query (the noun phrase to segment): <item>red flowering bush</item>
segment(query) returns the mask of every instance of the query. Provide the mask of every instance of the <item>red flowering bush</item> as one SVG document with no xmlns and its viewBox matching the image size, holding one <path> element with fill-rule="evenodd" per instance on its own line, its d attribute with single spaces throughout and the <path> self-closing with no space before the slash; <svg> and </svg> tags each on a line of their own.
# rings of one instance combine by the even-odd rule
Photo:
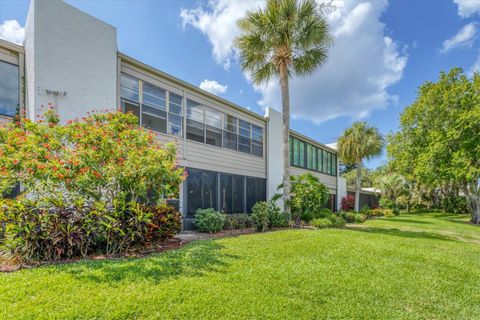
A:
<svg viewBox="0 0 480 320">
<path fill-rule="evenodd" d="M 347 195 L 347 196 L 342 197 L 341 202 L 341 210 L 344 211 L 353 211 L 354 209 L 355 201 L 355 197 L 351 195 Z"/>
<path fill-rule="evenodd" d="M 66 234 L 62 239 L 51 240 L 41 244 L 46 248 L 51 243 L 66 243 L 65 248 L 56 248 L 55 256 L 73 256 L 80 252 L 83 256 L 92 250 L 110 253 L 124 251 L 132 244 L 144 240 L 152 214 L 137 206 L 155 206 L 161 204 L 169 197 L 178 197 L 179 187 L 185 172 L 177 166 L 175 144 L 161 144 L 153 133 L 138 126 L 138 120 L 135 116 L 118 112 L 96 113 L 77 121 L 71 121 L 64 125 L 60 124 L 57 114 L 49 109 L 37 123 L 25 120 L 0 129 L 0 194 L 7 194 L 19 183 L 25 191 L 17 201 L 23 202 L 26 195 L 29 204 L 18 207 L 14 210 L 4 206 L 3 217 L 4 238 L 13 237 L 17 246 L 36 246 L 25 234 L 25 228 L 30 231 L 34 229 L 41 233 L 37 238 L 48 237 L 55 233 L 51 230 L 70 228 L 76 235 L 68 241 Z M 87 250 L 67 247 L 84 236 L 88 238 L 93 234 L 98 238 L 85 240 L 89 244 L 81 243 Z M 53 255 L 26 250 L 25 256 L 45 258 Z M 27 227 L 24 220 L 32 216 L 32 211 L 40 218 Z"/>
</svg>

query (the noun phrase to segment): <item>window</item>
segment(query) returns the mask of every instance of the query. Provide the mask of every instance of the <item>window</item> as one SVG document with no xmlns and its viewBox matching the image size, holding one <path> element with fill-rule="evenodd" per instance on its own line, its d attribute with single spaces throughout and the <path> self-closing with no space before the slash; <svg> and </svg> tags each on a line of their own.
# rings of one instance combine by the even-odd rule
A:
<svg viewBox="0 0 480 320">
<path fill-rule="evenodd" d="M 127 100 L 123 100 L 122 98 L 122 108 L 124 113 L 131 113 L 137 117 L 138 119 L 138 124 L 140 124 L 140 108 L 138 103 L 134 103 Z"/>
<path fill-rule="evenodd" d="M 139 83 L 138 79 L 133 78 L 133 77 L 122 74 L 121 77 L 121 82 L 120 86 L 121 90 L 121 97 L 129 100 L 139 102 Z"/>
<path fill-rule="evenodd" d="M 154 131 L 163 133 L 167 133 L 166 108 L 166 90 L 160 88 L 148 83 L 144 82 L 143 85 L 143 102 L 141 112 L 142 115 L 141 120 L 143 126 Z"/>
<path fill-rule="evenodd" d="M 296 138 L 292 138 L 293 150 L 293 159 L 292 164 L 296 166 L 303 167 L 305 167 L 305 143 Z"/>
<path fill-rule="evenodd" d="M 202 178 L 203 174 L 202 170 L 194 169 L 188 169 L 188 175 L 186 183 L 187 185 L 187 213 L 190 215 L 194 215 L 197 209 L 203 208 Z"/>
<path fill-rule="evenodd" d="M 251 152 L 251 127 L 250 123 L 247 122 L 243 120 L 239 120 L 239 128 L 238 147 L 238 151 L 250 154 Z"/>
<path fill-rule="evenodd" d="M 323 160 L 322 171 L 323 173 L 327 173 L 328 171 L 328 152 L 322 149 L 323 156 Z"/>
<path fill-rule="evenodd" d="M 0 62 L 0 114 L 13 117 L 17 113 L 17 109 L 19 106 L 19 71 L 18 66 L 14 65 L 1 61 Z"/>
<path fill-rule="evenodd" d="M 317 151 L 317 170 L 321 172 L 322 171 L 323 157 L 323 152 L 322 152 L 323 150 L 318 148 Z"/>
<path fill-rule="evenodd" d="M 333 166 L 332 174 L 334 175 L 337 175 L 337 155 L 334 154 L 333 157 L 333 162 L 332 160 Z"/>
<path fill-rule="evenodd" d="M 252 124 L 252 154 L 259 157 L 263 157 L 263 129 L 260 127 Z"/>
<path fill-rule="evenodd" d="M 317 168 L 316 152 L 316 148 L 312 145 L 311 144 L 307 144 L 307 169 L 314 170 L 318 169 Z"/>
<path fill-rule="evenodd" d="M 193 215 L 200 208 L 211 208 L 228 213 L 239 213 L 246 212 L 250 213 L 253 206 L 257 202 L 266 200 L 266 179 L 262 178 L 248 177 L 243 176 L 196 169 L 191 168 L 187 168 L 188 176 L 186 182 L 186 210 L 188 215 Z"/>
<path fill-rule="evenodd" d="M 204 114 L 204 108 L 201 104 L 191 100 L 187 100 L 187 139 L 199 142 L 205 143 L 205 135 Z"/>
<path fill-rule="evenodd" d="M 183 111 L 182 113 L 183 98 L 182 96 L 169 92 L 169 98 L 168 121 L 168 132 L 169 134 L 181 137 L 183 134 L 182 126 L 183 128 L 182 119 Z"/>
<path fill-rule="evenodd" d="M 225 115 L 224 124 L 223 145 L 224 148 L 226 148 L 237 151 L 237 141 L 238 123 L 237 121 L 238 119 L 230 115 Z"/>
<path fill-rule="evenodd" d="M 233 204 L 232 209 L 233 213 L 241 213 L 245 212 L 245 178 L 244 176 L 240 176 L 234 175 L 233 178 L 233 183 L 232 196 Z"/>
<path fill-rule="evenodd" d="M 212 145 L 220 147 L 222 146 L 222 113 L 212 108 L 206 107 L 206 143 Z"/>
<path fill-rule="evenodd" d="M 203 187 L 203 201 L 202 208 L 212 208 L 217 209 L 217 184 L 218 186 L 217 177 L 217 173 L 210 171 L 203 171 L 203 179 L 202 183 Z"/>
<path fill-rule="evenodd" d="M 222 211 L 226 213 L 232 213 L 232 189 L 233 185 L 232 180 L 232 175 L 224 174 L 220 174 L 220 211 Z"/>
</svg>

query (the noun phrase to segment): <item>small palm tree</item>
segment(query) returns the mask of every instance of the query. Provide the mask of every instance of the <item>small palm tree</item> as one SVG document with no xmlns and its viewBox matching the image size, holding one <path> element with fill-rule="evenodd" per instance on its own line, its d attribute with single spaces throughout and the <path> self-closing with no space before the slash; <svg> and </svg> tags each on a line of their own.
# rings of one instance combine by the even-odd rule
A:
<svg viewBox="0 0 480 320">
<path fill-rule="evenodd" d="M 290 192 L 290 179 L 289 168 L 290 164 L 289 149 L 290 110 L 289 93 L 289 77 L 293 75 L 308 75 L 313 73 L 317 67 L 327 61 L 327 51 L 332 42 L 329 33 L 329 27 L 320 5 L 314 0 L 267 0 L 265 8 L 247 12 L 246 16 L 238 21 L 238 25 L 244 34 L 236 39 L 236 45 L 239 50 L 242 68 L 251 74 L 252 79 L 255 84 L 262 84 L 274 78 L 279 78 L 282 94 L 283 128 L 283 198 L 286 212 L 290 212 L 289 204 Z"/>
<path fill-rule="evenodd" d="M 362 172 L 362 161 L 365 159 L 369 159 L 381 155 L 384 144 L 384 138 L 379 132 L 377 128 L 369 126 L 366 122 L 354 122 L 351 128 L 346 129 L 344 133 L 338 140 L 338 149 L 340 160 L 346 164 L 355 164 L 357 173 L 356 178 L 355 211 L 359 211 L 359 203 L 361 186 Z"/>
</svg>

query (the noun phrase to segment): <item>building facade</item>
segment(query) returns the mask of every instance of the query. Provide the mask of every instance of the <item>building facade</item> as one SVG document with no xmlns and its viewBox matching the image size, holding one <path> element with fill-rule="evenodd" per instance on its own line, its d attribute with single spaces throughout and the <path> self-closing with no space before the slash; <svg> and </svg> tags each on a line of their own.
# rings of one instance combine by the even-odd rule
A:
<svg viewBox="0 0 480 320">
<path fill-rule="evenodd" d="M 185 227 L 190 228 L 193 215 L 198 208 L 212 208 L 229 213 L 249 212 L 257 201 L 271 198 L 282 181 L 282 114 L 268 107 L 265 115 L 257 114 L 125 55 L 118 51 L 115 28 L 59 0 L 32 0 L 27 19 L 24 46 L 19 46 L 0 40 L 0 122 L 12 121 L 16 114 L 23 113 L 29 119 L 34 120 L 45 111 L 47 106 L 55 107 L 62 123 L 85 116 L 92 110 L 118 109 L 135 114 L 141 125 L 154 131 L 160 141 L 177 143 L 179 164 L 187 169 L 188 177 L 181 187 L 179 206 L 185 218 Z M 338 193 L 338 162 L 336 150 L 292 130 L 290 141 L 291 159 L 291 174 L 310 172 L 319 178 L 329 189 L 331 196 L 328 206 L 335 210 L 342 195 Z"/>
</svg>

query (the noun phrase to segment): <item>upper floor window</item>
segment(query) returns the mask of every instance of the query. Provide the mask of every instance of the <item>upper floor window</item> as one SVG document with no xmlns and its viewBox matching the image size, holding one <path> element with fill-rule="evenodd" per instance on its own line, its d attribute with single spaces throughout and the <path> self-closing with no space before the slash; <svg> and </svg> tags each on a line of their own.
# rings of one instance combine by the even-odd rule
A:
<svg viewBox="0 0 480 320">
<path fill-rule="evenodd" d="M 128 75 L 122 74 L 121 76 L 120 87 L 123 111 L 132 113 L 138 117 L 141 124 L 147 128 L 160 133 L 166 133 L 182 137 L 183 133 L 183 97 L 147 82 L 141 81 Z"/>
<path fill-rule="evenodd" d="M 255 156 L 263 157 L 263 128 L 260 127 L 252 124 L 252 154 L 257 155 Z"/>
<path fill-rule="evenodd" d="M 16 113 L 19 106 L 19 71 L 18 66 L 7 63 L 0 60 L 0 115 L 11 116 L 15 116 Z"/>
<path fill-rule="evenodd" d="M 330 152 L 294 137 L 290 136 L 290 159 L 291 165 L 332 175 L 337 175 L 337 157 L 335 153 Z"/>
</svg>

